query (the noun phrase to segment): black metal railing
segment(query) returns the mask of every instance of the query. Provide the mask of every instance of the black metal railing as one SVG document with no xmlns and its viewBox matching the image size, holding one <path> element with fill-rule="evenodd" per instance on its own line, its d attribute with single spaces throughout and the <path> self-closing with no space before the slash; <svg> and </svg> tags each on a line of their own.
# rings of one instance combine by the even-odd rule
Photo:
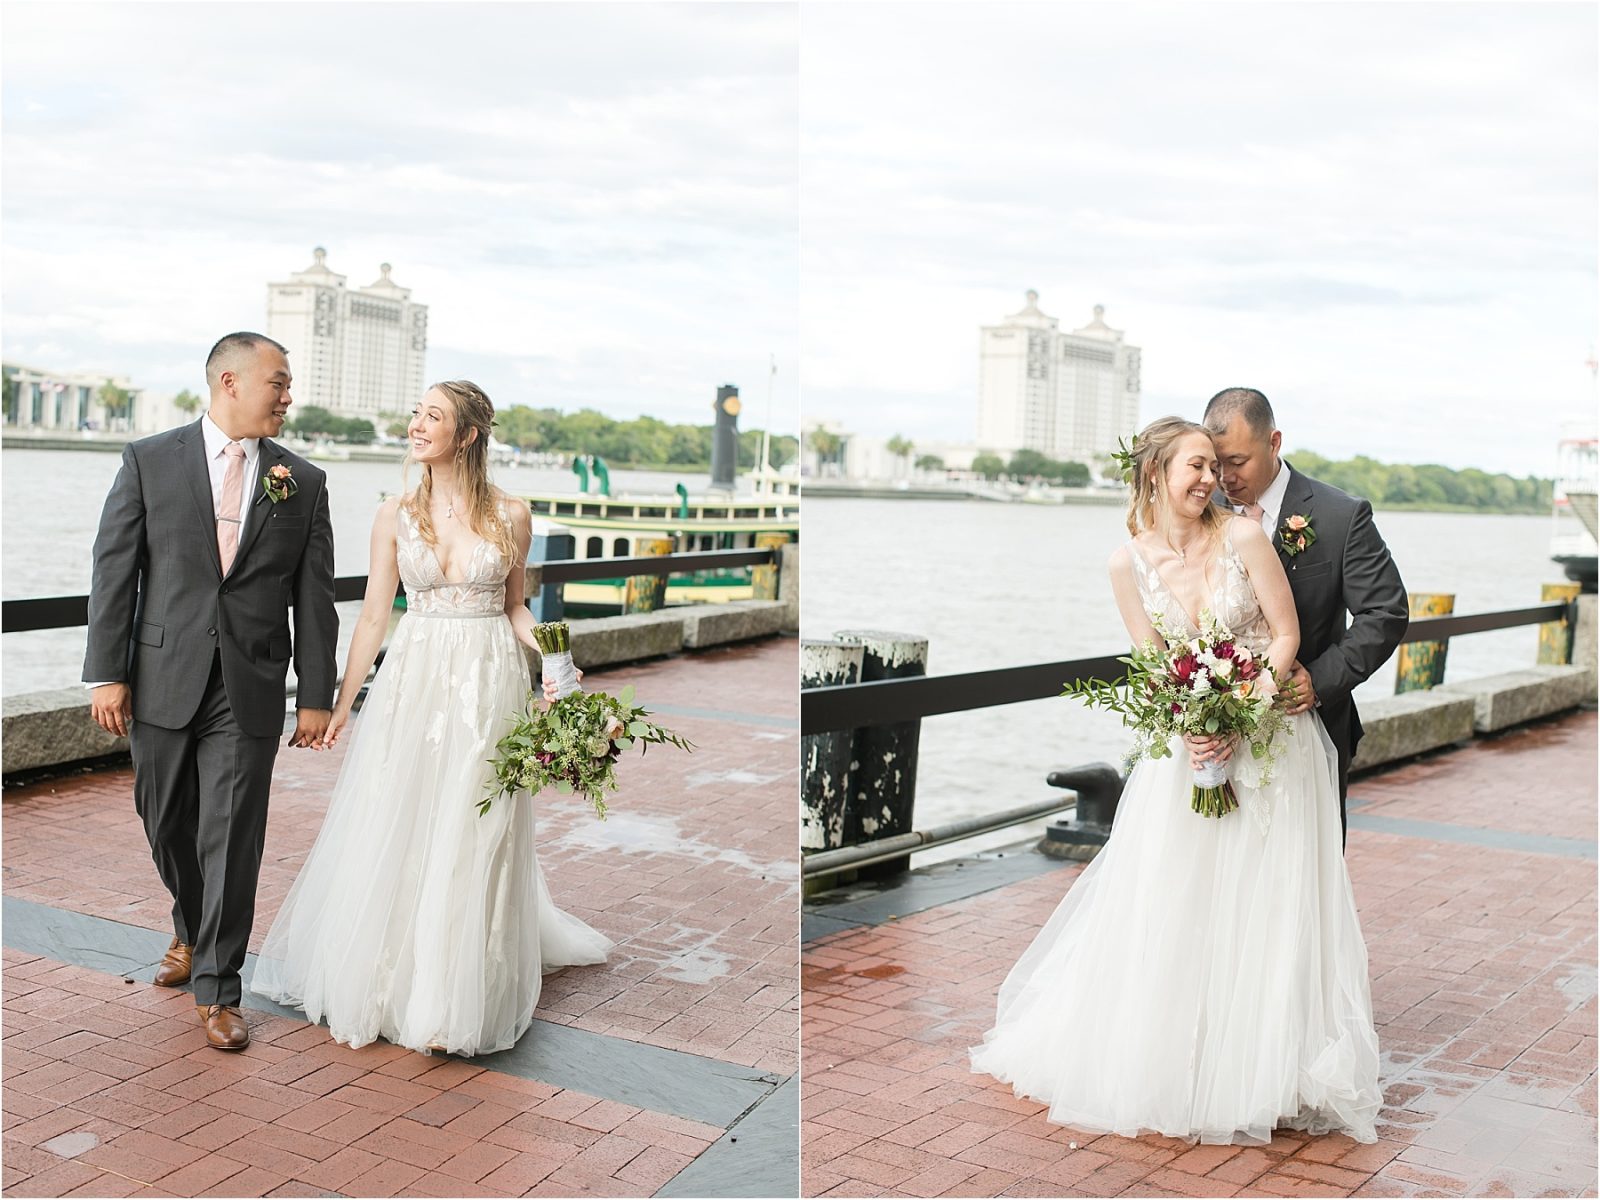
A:
<svg viewBox="0 0 1600 1200">
<path fill-rule="evenodd" d="M 769 548 L 754 550 L 689 552 L 657 556 L 636 556 L 599 559 L 556 560 L 528 565 L 526 591 L 531 596 L 544 584 L 561 584 L 586 580 L 646 575 L 670 575 L 743 566 L 771 565 L 777 562 L 781 551 Z M 0 607 L 0 633 L 15 633 L 77 627 L 87 624 L 87 595 L 4 600 Z M 341 576 L 334 580 L 336 603 L 362 599 L 366 592 L 368 576 Z M 405 594 L 402 586 L 396 594 Z"/>
<path fill-rule="evenodd" d="M 800 733 L 817 734 L 895 723 L 972 709 L 1043 699 L 1059 695 L 1066 683 L 1096 679 L 1120 683 L 1127 670 L 1115 655 L 964 673 L 805 689 L 801 693 Z M 1445 640 L 1451 637 L 1562 620 L 1576 623 L 1576 604 L 1554 603 L 1519 609 L 1411 620 L 1401 643 Z"/>
</svg>

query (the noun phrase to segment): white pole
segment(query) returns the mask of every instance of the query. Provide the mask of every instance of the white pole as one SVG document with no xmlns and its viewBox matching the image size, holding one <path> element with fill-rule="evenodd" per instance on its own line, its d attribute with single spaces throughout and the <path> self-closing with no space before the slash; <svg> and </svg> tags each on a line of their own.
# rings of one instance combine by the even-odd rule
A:
<svg viewBox="0 0 1600 1200">
<path fill-rule="evenodd" d="M 776 369 L 775 355 L 769 354 L 770 366 L 768 385 L 768 394 L 761 449 L 761 463 L 759 489 L 763 494 L 771 492 L 771 484 L 768 474 L 770 470 L 769 452 L 774 384 Z"/>
</svg>

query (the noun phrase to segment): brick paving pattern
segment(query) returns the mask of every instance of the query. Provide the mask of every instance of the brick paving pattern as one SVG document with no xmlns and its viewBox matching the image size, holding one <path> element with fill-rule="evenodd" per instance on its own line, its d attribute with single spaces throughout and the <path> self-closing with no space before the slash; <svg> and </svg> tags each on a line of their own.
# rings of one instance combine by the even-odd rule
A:
<svg viewBox="0 0 1600 1200">
<path fill-rule="evenodd" d="M 353 1050 L 331 1041 L 325 1028 L 246 1009 L 253 1044 L 238 1054 L 207 1048 L 189 993 L 162 989 L 7 948 L 3 956 L 3 1184 L 6 1195 L 648 1196 L 724 1134 L 721 1128 L 382 1043 Z M 779 639 L 594 672 L 589 683 L 610 690 L 633 682 L 643 703 L 781 719 L 766 724 L 673 714 L 660 719 L 697 742 L 693 755 L 662 748 L 628 762 L 607 823 L 571 797 L 539 796 L 541 862 L 556 901 L 620 943 L 610 962 L 547 976 L 536 1017 L 611 1037 L 706 1056 L 781 1077 L 797 1070 L 795 799 L 798 783 L 794 725 L 797 642 Z M 4 808 L 4 890 L 8 896 L 169 933 L 169 910 L 131 802 L 131 770 L 122 769 L 7 790 Z M 343 754 L 284 750 L 279 751 L 252 951 L 261 939 L 314 839 Z"/>
<path fill-rule="evenodd" d="M 1075 865 L 883 924 L 835 933 L 808 945 L 803 958 L 803 1194 L 859 1196 L 1568 1196 L 1596 1194 L 1596 866 L 1593 860 L 1351 830 L 1347 856 L 1369 951 L 1385 1099 L 1375 1145 L 1280 1131 L 1267 1147 L 1191 1146 L 1173 1138 L 1084 1135 L 1046 1121 L 1042 1104 L 1015 1098 L 1007 1085 L 968 1070 L 967 1050 L 992 1022 L 997 985 L 1082 869 Z M 1596 716 L 1589 712 L 1551 721 L 1353 782 L 1365 813 L 1593 840 L 1596 832 Z"/>
</svg>

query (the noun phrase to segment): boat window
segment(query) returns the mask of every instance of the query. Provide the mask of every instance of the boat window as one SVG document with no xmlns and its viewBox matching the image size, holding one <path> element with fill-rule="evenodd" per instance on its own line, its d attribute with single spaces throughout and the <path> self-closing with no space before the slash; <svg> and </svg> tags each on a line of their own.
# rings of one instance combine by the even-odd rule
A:
<svg viewBox="0 0 1600 1200">
<path fill-rule="evenodd" d="M 713 535 L 702 535 L 700 539 L 700 551 L 709 551 L 713 549 L 714 541 Z"/>
<path fill-rule="evenodd" d="M 655 507 L 648 508 L 641 508 L 638 510 L 640 518 L 663 518 L 667 516 L 665 508 Z"/>
<path fill-rule="evenodd" d="M 619 537 L 614 540 L 612 554 L 616 557 L 624 557 L 628 556 L 629 550 L 629 539 L 625 537 Z"/>
<path fill-rule="evenodd" d="M 585 554 L 586 558 L 596 558 L 603 557 L 604 553 L 604 543 L 602 538 L 597 536 L 593 536 L 587 539 Z"/>
<path fill-rule="evenodd" d="M 575 505 L 568 502 L 561 502 L 556 504 L 554 510 L 557 515 L 573 515 L 575 512 Z"/>
</svg>

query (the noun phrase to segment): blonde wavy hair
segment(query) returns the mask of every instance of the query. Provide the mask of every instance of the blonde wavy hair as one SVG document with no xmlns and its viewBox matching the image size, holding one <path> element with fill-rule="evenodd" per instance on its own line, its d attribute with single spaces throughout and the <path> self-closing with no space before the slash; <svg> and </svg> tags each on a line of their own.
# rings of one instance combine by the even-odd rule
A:
<svg viewBox="0 0 1600 1200">
<path fill-rule="evenodd" d="M 1131 536 L 1136 537 L 1143 530 L 1154 530 L 1170 516 L 1170 505 L 1165 480 L 1179 443 L 1187 434 L 1198 433 L 1211 440 L 1212 434 L 1204 425 L 1175 416 L 1166 416 L 1153 421 L 1138 433 L 1132 456 L 1133 470 L 1127 514 L 1127 527 Z M 1200 517 L 1209 541 L 1215 541 L 1224 527 L 1225 515 L 1215 504 L 1208 504 Z"/>
<path fill-rule="evenodd" d="M 495 413 L 492 403 L 484 391 L 471 381 L 460 380 L 435 383 L 427 391 L 438 391 L 448 399 L 455 418 L 455 467 L 471 530 L 495 546 L 510 564 L 517 559 L 516 541 L 510 522 L 501 518 L 496 505 L 496 491 L 488 477 L 488 446 Z M 436 545 L 436 534 L 431 521 L 432 467 L 424 464 L 420 484 L 405 503 L 426 543 Z M 407 486 L 413 460 L 409 449 L 403 463 L 403 487 Z"/>
</svg>

